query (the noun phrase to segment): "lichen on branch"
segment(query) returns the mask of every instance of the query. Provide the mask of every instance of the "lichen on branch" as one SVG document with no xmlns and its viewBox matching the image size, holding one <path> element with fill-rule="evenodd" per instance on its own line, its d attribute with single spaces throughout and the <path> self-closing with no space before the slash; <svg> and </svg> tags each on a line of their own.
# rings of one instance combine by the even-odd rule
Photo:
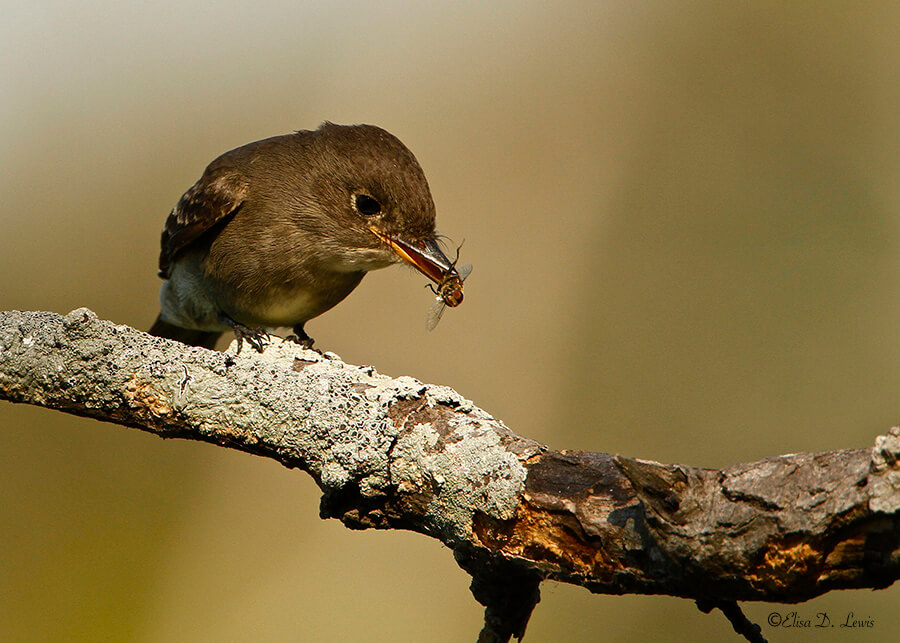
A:
<svg viewBox="0 0 900 643">
<path fill-rule="evenodd" d="M 738 600 L 799 602 L 837 588 L 886 587 L 900 576 L 900 428 L 878 437 L 873 448 L 778 456 L 716 470 L 660 463 L 600 453 L 554 451 L 513 433 L 504 424 L 447 387 L 424 384 L 411 377 L 392 378 L 288 342 L 274 341 L 263 354 L 193 348 L 100 319 L 84 308 L 64 316 L 41 312 L 0 312 L 0 399 L 33 404 L 145 430 L 158 435 L 206 441 L 266 457 L 309 472 L 323 490 L 322 513 L 355 528 L 403 528 L 436 537 L 455 550 L 459 563 L 474 575 L 476 596 L 495 603 L 487 611 L 512 634 L 524 628 L 519 610 L 505 613 L 499 606 L 508 588 L 522 585 L 522 601 L 536 601 L 536 582 L 550 578 L 604 593 L 665 594 L 695 599 L 710 608 Z"/>
</svg>

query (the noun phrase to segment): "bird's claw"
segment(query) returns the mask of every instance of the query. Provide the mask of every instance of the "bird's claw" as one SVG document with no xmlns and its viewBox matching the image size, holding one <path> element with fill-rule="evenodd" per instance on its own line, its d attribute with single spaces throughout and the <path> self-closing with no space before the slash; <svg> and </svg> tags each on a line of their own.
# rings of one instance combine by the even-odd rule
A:
<svg viewBox="0 0 900 643">
<path fill-rule="evenodd" d="M 316 350 L 313 348 L 314 340 L 308 337 L 304 338 L 299 337 L 295 334 L 292 334 L 285 337 L 285 341 L 289 341 L 299 345 L 300 346 L 307 349 Z"/>
<path fill-rule="evenodd" d="M 293 334 L 289 335 L 285 338 L 285 341 L 290 341 L 297 344 L 306 349 L 317 350 L 313 348 L 314 340 L 305 331 L 302 325 L 293 327 Z"/>
<path fill-rule="evenodd" d="M 310 350 L 324 357 L 324 353 L 320 350 L 314 347 L 314 340 L 305 331 L 302 324 L 293 327 L 294 333 L 285 338 L 285 341 L 290 341 L 300 346 L 305 349 Z"/>
<path fill-rule="evenodd" d="M 236 354 L 240 353 L 242 346 L 243 340 L 246 340 L 249 345 L 259 353 L 263 352 L 265 347 L 270 341 L 270 337 L 267 331 L 261 328 L 251 328 L 235 322 L 232 327 L 237 341 L 237 349 Z"/>
</svg>

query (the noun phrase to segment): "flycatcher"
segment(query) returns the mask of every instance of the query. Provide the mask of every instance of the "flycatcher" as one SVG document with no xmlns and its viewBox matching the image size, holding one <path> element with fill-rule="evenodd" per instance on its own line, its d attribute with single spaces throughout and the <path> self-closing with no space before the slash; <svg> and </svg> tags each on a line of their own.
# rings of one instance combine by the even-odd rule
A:
<svg viewBox="0 0 900 643">
<path fill-rule="evenodd" d="M 366 272 L 406 260 L 438 285 L 459 284 L 458 300 L 447 296 L 449 306 L 461 302 L 462 277 L 438 245 L 435 230 L 435 208 L 424 173 L 411 151 L 389 132 L 371 125 L 342 126 L 326 122 L 317 129 L 269 138 L 231 150 L 211 162 L 199 180 L 184 193 L 168 217 L 162 234 L 159 273 L 164 280 L 160 295 L 161 311 L 150 333 L 211 349 L 224 331 L 234 331 L 239 347 L 244 339 L 260 352 L 268 336 L 264 328 L 291 327 L 298 342 L 312 346 L 303 324 L 338 304 L 358 285 Z"/>
</svg>

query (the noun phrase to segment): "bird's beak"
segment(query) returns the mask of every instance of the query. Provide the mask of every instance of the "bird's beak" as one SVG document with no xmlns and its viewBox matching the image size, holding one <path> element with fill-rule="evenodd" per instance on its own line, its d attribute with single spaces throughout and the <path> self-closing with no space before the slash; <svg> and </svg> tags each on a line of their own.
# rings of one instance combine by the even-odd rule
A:
<svg viewBox="0 0 900 643">
<path fill-rule="evenodd" d="M 434 282 L 439 284 L 444 280 L 448 273 L 454 269 L 453 264 L 440 248 L 435 238 L 430 238 L 423 241 L 408 241 L 402 238 L 386 234 L 370 225 L 370 230 L 387 244 L 402 258 Z"/>
</svg>

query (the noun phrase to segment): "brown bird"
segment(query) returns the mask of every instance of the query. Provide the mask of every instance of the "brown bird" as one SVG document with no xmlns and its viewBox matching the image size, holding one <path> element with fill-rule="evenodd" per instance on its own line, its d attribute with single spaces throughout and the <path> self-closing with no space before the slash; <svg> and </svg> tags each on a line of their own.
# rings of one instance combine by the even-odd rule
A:
<svg viewBox="0 0 900 643">
<path fill-rule="evenodd" d="M 359 284 L 366 272 L 405 260 L 439 285 L 458 280 L 460 301 L 462 280 L 436 240 L 434 205 L 424 173 L 411 151 L 386 130 L 370 125 L 342 126 L 326 122 L 318 129 L 269 138 L 231 150 L 211 162 L 199 180 L 185 192 L 168 217 L 162 235 L 159 274 L 164 280 L 160 295 L 161 311 L 150 333 L 211 349 L 222 333 L 232 329 L 240 346 L 244 339 L 260 352 L 268 336 L 264 328 L 293 327 L 295 341 L 312 346 L 303 324 L 338 304 Z"/>
</svg>

